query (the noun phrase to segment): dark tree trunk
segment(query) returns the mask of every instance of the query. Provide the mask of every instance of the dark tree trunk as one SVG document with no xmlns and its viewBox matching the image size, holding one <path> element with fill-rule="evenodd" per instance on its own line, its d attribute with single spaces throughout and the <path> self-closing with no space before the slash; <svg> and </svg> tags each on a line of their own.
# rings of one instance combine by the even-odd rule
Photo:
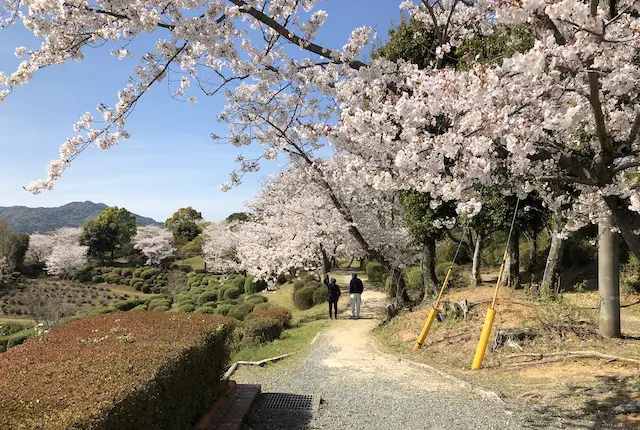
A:
<svg viewBox="0 0 640 430">
<path fill-rule="evenodd" d="M 355 256 L 352 255 L 349 262 L 346 267 L 348 268 L 352 268 L 351 267 L 355 259 Z"/>
<path fill-rule="evenodd" d="M 323 272 L 324 274 L 328 274 L 331 270 L 331 262 L 326 253 L 326 252 L 322 246 L 320 246 L 320 250 L 322 258 L 323 268 Z"/>
<path fill-rule="evenodd" d="M 519 274 L 519 232 L 514 228 L 511 238 L 507 247 L 507 256 L 503 276 L 502 285 L 517 289 L 520 283 Z"/>
<path fill-rule="evenodd" d="M 598 287 L 600 299 L 599 326 L 599 330 L 601 335 L 608 338 L 621 338 L 620 300 L 619 279 L 619 241 L 618 232 L 611 232 L 611 220 L 610 220 L 599 225 L 598 234 L 599 238 L 598 245 Z"/>
<path fill-rule="evenodd" d="M 628 201 L 621 199 L 616 196 L 607 196 L 603 199 L 611 211 L 614 225 L 619 228 L 622 236 L 631 251 L 636 257 L 640 259 L 640 235 L 633 233 L 639 229 L 640 229 L 640 216 L 637 212 L 631 211 L 628 207 Z"/>
<path fill-rule="evenodd" d="M 482 246 L 485 239 L 484 233 L 480 231 L 477 231 L 475 241 L 473 254 L 472 267 L 472 286 L 477 287 L 482 281 L 480 270 L 481 261 L 480 260 L 482 250 Z"/>
<path fill-rule="evenodd" d="M 554 218 L 554 227 L 551 236 L 551 244 L 547 258 L 541 286 L 541 294 L 549 297 L 553 297 L 553 292 L 557 290 L 556 285 L 558 281 L 558 272 L 564 249 L 564 240 L 559 235 L 564 226 L 564 220 L 560 214 L 557 214 Z"/>
<path fill-rule="evenodd" d="M 530 247 L 529 254 L 529 263 L 527 269 L 528 272 L 534 272 L 537 266 L 537 258 L 538 248 L 537 233 L 532 233 L 530 237 L 527 238 L 529 242 Z"/>
<path fill-rule="evenodd" d="M 421 272 L 421 282 L 424 293 L 423 299 L 426 300 L 430 297 L 437 296 L 439 289 L 439 282 L 435 271 L 436 261 L 436 243 L 435 239 L 431 239 L 422 245 Z"/>
<path fill-rule="evenodd" d="M 390 298 L 394 300 L 398 307 L 398 308 L 402 308 L 407 304 L 411 302 L 411 300 L 406 291 L 405 283 L 404 278 L 402 275 L 402 270 L 393 267 L 390 271 L 391 281 L 391 286 L 389 290 L 389 294 Z"/>
</svg>

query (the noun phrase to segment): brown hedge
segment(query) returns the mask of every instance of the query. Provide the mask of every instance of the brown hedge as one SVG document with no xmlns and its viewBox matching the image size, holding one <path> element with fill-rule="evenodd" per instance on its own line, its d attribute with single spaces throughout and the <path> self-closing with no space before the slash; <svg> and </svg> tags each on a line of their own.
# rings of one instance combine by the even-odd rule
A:
<svg viewBox="0 0 640 430">
<path fill-rule="evenodd" d="M 194 424 L 224 389 L 221 377 L 228 362 L 228 343 L 233 323 L 231 319 L 219 316 L 146 312 L 120 312 L 97 317 L 76 320 L 45 335 L 31 338 L 23 345 L 0 355 L 0 429 L 168 429 L 192 428 Z"/>
</svg>

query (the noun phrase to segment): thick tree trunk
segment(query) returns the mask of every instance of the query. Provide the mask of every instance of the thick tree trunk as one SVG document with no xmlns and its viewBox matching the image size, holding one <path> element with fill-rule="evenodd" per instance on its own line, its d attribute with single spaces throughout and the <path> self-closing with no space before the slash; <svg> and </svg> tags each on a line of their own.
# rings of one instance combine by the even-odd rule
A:
<svg viewBox="0 0 640 430">
<path fill-rule="evenodd" d="M 552 296 L 552 292 L 556 290 L 556 285 L 559 281 L 558 276 L 558 268 L 563 256 L 565 240 L 560 237 L 560 233 L 564 227 L 564 218 L 558 213 L 554 218 L 554 227 L 551 236 L 551 244 L 547 258 L 541 286 L 541 293 L 549 297 Z"/>
<path fill-rule="evenodd" d="M 481 261 L 480 260 L 482 249 L 483 242 L 485 238 L 483 233 L 478 231 L 476 235 L 472 264 L 472 286 L 477 287 L 482 281 L 480 270 Z"/>
<path fill-rule="evenodd" d="M 511 238 L 507 247 L 507 258 L 505 265 L 503 276 L 502 285 L 513 288 L 517 288 L 520 284 L 519 271 L 519 239 L 520 235 L 518 231 L 514 228 Z"/>
<path fill-rule="evenodd" d="M 636 257 L 640 259 L 640 235 L 633 233 L 639 229 L 640 229 L 640 215 L 636 212 L 629 210 L 628 205 L 628 201 L 623 200 L 616 196 L 607 196 L 603 199 L 611 211 L 614 225 L 619 228 L 622 236 L 631 251 Z"/>
<path fill-rule="evenodd" d="M 355 259 L 355 256 L 352 255 L 349 262 L 346 267 L 348 268 L 352 268 L 351 267 Z"/>
<path fill-rule="evenodd" d="M 435 272 L 436 260 L 436 241 L 432 239 L 423 244 L 422 248 L 421 269 L 421 282 L 424 293 L 423 299 L 426 299 L 431 296 L 435 296 L 438 294 L 440 285 Z"/>
<path fill-rule="evenodd" d="M 620 320 L 619 274 L 619 240 L 617 232 L 611 232 L 611 220 L 610 220 L 599 225 L 598 262 L 598 285 L 600 300 L 599 327 L 600 334 L 605 337 L 611 338 L 613 337 L 617 338 L 621 337 Z"/>
<path fill-rule="evenodd" d="M 402 269 L 394 268 L 389 270 L 391 278 L 391 286 L 389 290 L 389 294 L 390 298 L 394 300 L 398 308 L 402 308 L 407 304 L 411 302 L 411 300 L 406 291 L 405 283 L 404 278 L 402 275 Z"/>
</svg>

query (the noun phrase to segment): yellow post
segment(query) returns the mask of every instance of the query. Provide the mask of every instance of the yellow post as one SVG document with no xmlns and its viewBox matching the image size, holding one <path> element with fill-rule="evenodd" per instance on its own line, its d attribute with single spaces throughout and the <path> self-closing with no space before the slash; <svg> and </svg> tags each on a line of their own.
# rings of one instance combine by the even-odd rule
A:
<svg viewBox="0 0 640 430">
<path fill-rule="evenodd" d="M 429 313 L 426 321 L 413 349 L 414 351 L 419 349 L 423 345 L 424 341 L 437 314 L 437 309 L 445 288 L 448 282 L 453 266 L 452 264 L 447 272 L 437 298 Z"/>
<path fill-rule="evenodd" d="M 495 317 L 495 307 L 498 293 L 505 267 L 507 255 L 507 250 L 505 250 L 502 263 L 496 284 L 493 299 L 490 308 L 488 309 L 485 321 L 477 347 L 472 365 L 472 369 L 479 369 L 482 365 L 482 363 Z"/>
<path fill-rule="evenodd" d="M 429 312 L 428 317 L 419 336 L 413 349 L 414 351 L 419 349 L 423 345 L 424 341 L 437 314 L 437 310 L 432 307 Z"/>
<path fill-rule="evenodd" d="M 481 367 L 483 359 L 488 342 L 495 316 L 496 311 L 492 308 L 490 308 L 487 313 L 483 328 L 478 345 L 476 351 L 472 367 L 472 369 L 478 369 Z"/>
</svg>

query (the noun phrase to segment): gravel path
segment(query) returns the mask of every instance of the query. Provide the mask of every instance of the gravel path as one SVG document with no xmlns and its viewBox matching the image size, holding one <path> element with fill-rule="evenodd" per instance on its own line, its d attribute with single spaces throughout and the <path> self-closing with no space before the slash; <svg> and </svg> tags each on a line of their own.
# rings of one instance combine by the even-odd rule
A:
<svg viewBox="0 0 640 430">
<path fill-rule="evenodd" d="M 379 312 L 384 299 L 381 293 L 370 291 L 363 295 L 363 318 L 354 322 L 343 313 L 342 319 L 332 321 L 332 327 L 323 332 L 305 353 L 285 359 L 281 362 L 262 368 L 243 367 L 233 377 L 240 383 L 260 383 L 264 392 L 273 392 L 321 395 L 322 402 L 317 412 L 294 412 L 260 408 L 259 403 L 250 414 L 246 428 L 258 430 L 283 429 L 513 429 L 522 428 L 510 412 L 427 371 L 375 352 L 371 331 L 377 325 Z"/>
</svg>

